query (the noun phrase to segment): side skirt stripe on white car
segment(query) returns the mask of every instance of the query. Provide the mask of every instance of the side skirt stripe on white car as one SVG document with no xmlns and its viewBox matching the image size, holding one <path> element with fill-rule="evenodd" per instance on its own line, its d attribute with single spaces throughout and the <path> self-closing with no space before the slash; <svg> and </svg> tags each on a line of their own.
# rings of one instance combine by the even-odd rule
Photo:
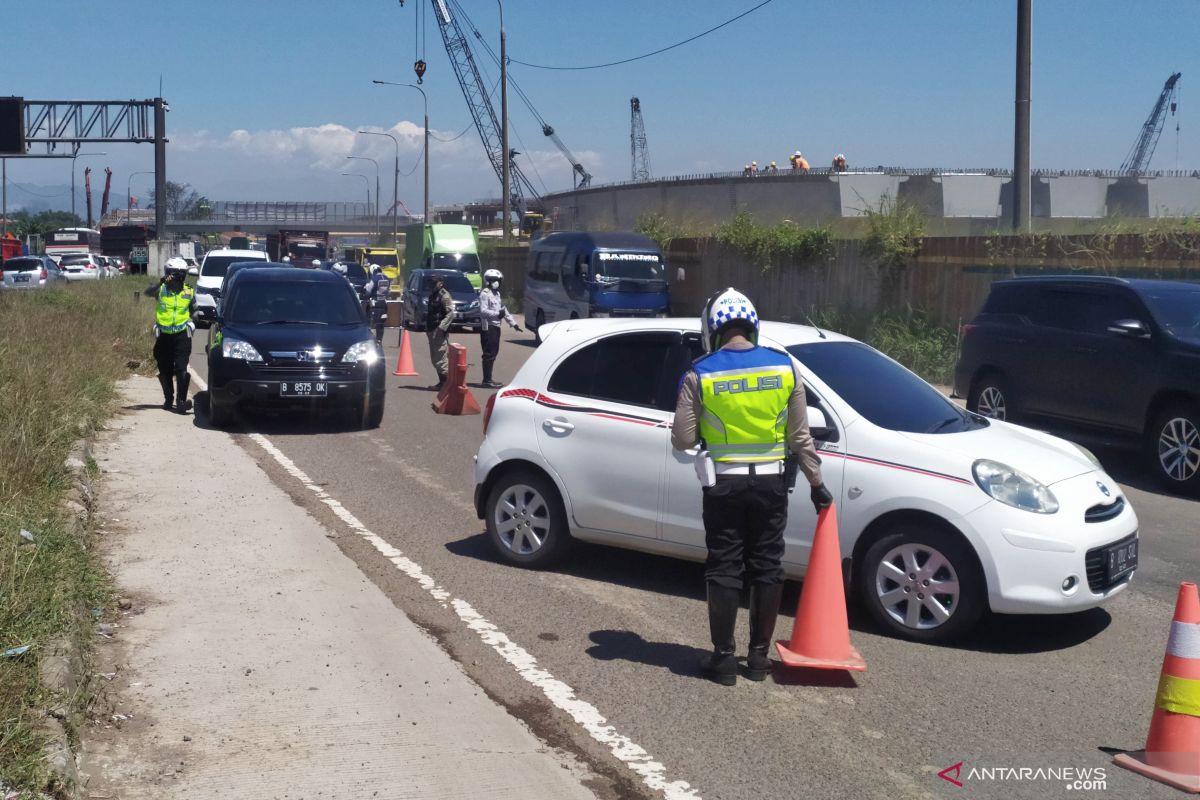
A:
<svg viewBox="0 0 1200 800">
<path fill-rule="evenodd" d="M 532 400 L 537 404 L 549 408 L 587 414 L 591 416 L 654 427 L 666 428 L 670 427 L 668 422 L 640 416 L 615 412 L 609 410 L 576 405 L 564 402 L 533 390 L 523 389 L 509 389 L 501 392 L 500 397 L 505 398 L 509 397 Z"/>
</svg>

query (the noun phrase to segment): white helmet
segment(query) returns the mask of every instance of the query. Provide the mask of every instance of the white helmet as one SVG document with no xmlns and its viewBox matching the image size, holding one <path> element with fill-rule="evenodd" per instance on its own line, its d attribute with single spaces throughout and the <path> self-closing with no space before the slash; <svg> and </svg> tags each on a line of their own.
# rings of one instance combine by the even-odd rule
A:
<svg viewBox="0 0 1200 800">
<path fill-rule="evenodd" d="M 372 263 L 369 267 L 369 272 L 372 274 L 381 273 L 382 271 L 381 267 L 377 264 Z"/>
<path fill-rule="evenodd" d="M 728 288 L 713 295 L 705 305 L 701 318 L 702 338 L 705 351 L 712 352 L 719 349 L 718 343 L 720 336 L 728 326 L 734 325 L 745 329 L 750 342 L 758 344 L 759 320 L 755 307 L 745 295 L 733 288 Z"/>
<path fill-rule="evenodd" d="M 281 258 L 281 263 L 290 263 L 291 260 L 289 256 L 285 255 Z"/>
<path fill-rule="evenodd" d="M 341 275 L 345 276 L 349 273 L 346 264 L 340 262 L 333 265 L 333 271 Z"/>
<path fill-rule="evenodd" d="M 186 274 L 188 270 L 188 266 L 185 260 L 181 257 L 176 256 L 169 259 L 168 260 L 165 265 L 165 272 L 169 273 L 174 272 L 181 272 Z"/>
<path fill-rule="evenodd" d="M 314 258 L 311 263 L 312 267 L 314 268 L 318 268 L 322 265 L 320 259 Z"/>
<path fill-rule="evenodd" d="M 500 283 L 503 279 L 502 273 L 498 269 L 490 268 L 483 273 L 483 280 L 491 289 L 498 290 Z"/>
</svg>

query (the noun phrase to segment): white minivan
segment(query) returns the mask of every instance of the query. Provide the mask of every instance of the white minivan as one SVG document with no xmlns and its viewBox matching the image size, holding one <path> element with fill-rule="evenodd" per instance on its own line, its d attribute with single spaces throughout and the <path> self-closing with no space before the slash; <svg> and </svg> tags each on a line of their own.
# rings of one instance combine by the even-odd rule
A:
<svg viewBox="0 0 1200 800">
<path fill-rule="evenodd" d="M 215 318 L 223 279 L 229 266 L 234 263 L 246 261 L 268 261 L 267 253 L 259 250 L 223 248 L 209 251 L 204 257 L 199 270 L 199 276 L 195 287 L 196 295 L 196 305 L 195 320 L 198 327 L 207 328 Z"/>
</svg>

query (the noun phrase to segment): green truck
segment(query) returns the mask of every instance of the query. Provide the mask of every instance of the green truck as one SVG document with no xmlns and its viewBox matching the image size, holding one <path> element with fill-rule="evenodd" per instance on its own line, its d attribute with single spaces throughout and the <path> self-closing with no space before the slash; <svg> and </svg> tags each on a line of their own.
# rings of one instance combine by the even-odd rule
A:
<svg viewBox="0 0 1200 800">
<path fill-rule="evenodd" d="M 405 227 L 406 247 L 405 275 L 415 269 L 454 269 L 464 273 L 473 287 L 479 290 L 482 286 L 482 271 L 479 255 L 477 227 L 468 225 L 456 224 L 414 224 Z"/>
</svg>

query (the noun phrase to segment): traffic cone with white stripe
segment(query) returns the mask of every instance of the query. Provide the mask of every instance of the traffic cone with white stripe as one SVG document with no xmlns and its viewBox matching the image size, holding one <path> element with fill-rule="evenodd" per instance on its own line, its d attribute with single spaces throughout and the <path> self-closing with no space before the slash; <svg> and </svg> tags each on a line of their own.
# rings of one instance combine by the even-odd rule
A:
<svg viewBox="0 0 1200 800">
<path fill-rule="evenodd" d="M 1187 792 L 1200 794 L 1200 594 L 1195 583 L 1183 582 L 1180 586 L 1145 750 L 1120 754 L 1113 759 L 1115 764 Z"/>
</svg>

